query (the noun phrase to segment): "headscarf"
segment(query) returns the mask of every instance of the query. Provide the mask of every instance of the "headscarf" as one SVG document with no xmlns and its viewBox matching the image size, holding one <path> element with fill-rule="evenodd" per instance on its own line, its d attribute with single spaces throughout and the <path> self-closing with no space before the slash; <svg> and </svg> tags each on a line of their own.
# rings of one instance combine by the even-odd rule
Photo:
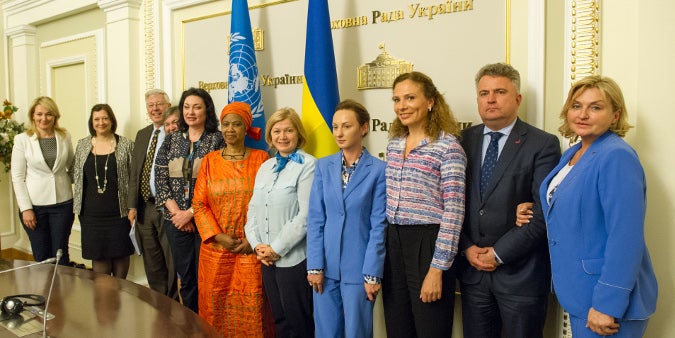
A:
<svg viewBox="0 0 675 338">
<path fill-rule="evenodd" d="M 246 103 L 242 102 L 232 102 L 224 107 L 221 113 L 220 118 L 221 123 L 226 114 L 234 114 L 238 115 L 243 119 L 246 129 L 246 134 L 251 138 L 255 140 L 260 140 L 262 133 L 261 128 L 255 127 L 252 126 L 252 117 L 250 105 Z"/>
</svg>

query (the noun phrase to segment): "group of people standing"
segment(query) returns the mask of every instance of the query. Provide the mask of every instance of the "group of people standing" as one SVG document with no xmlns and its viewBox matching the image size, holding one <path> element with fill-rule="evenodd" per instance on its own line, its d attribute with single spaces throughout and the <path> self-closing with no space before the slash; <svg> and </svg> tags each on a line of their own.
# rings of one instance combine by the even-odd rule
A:
<svg viewBox="0 0 675 338">
<path fill-rule="evenodd" d="M 232 102 L 223 108 L 218 119 L 211 95 L 194 87 L 183 92 L 177 110 L 162 90 L 146 92 L 146 109 L 152 124 L 139 131 L 134 142 L 116 134 L 116 120 L 109 105 L 93 106 L 89 122 L 90 136 L 79 141 L 74 152 L 67 132 L 58 126 L 59 112 L 51 98 L 38 97 L 29 112 L 31 124 L 27 132 L 16 137 L 11 170 L 23 226 L 28 233 L 36 260 L 43 260 L 64 248 L 62 263 L 68 263 L 67 244 L 74 213 L 80 217 L 84 258 L 93 259 L 93 270 L 125 278 L 133 249 L 128 236 L 131 224 L 136 225 L 150 288 L 181 301 L 227 337 L 367 337 L 373 334 L 373 303 L 382 291 L 387 337 L 450 337 L 452 331 L 456 279 L 460 284 L 464 337 L 542 337 L 551 284 L 563 308 L 570 313 L 573 337 L 641 337 L 656 304 L 657 286 L 644 238 L 645 177 L 635 151 L 621 139 L 630 127 L 621 90 L 612 79 L 594 76 L 575 83 L 560 114 L 562 136 L 581 141 L 561 155 L 558 138 L 517 118 L 521 101 L 519 72 L 510 65 L 499 63 L 481 67 L 475 78 L 478 111 L 483 123 L 461 131 L 448 104 L 429 76 L 418 72 L 400 74 L 393 83 L 394 121 L 390 130 L 385 162 L 370 155 L 362 142 L 370 130 L 368 110 L 355 100 L 344 100 L 336 106 L 331 128 L 340 152 L 318 160 L 302 150 L 307 137 L 298 114 L 291 108 L 281 108 L 268 117 L 264 136 L 252 123 L 251 109 L 246 103 Z M 245 146 L 245 136 L 257 140 L 264 137 L 274 154 Z"/>
<path fill-rule="evenodd" d="M 98 104 L 92 107 L 88 123 L 89 136 L 79 140 L 74 152 L 70 134 L 58 124 L 60 113 L 56 103 L 49 97 L 36 98 L 29 110 L 30 124 L 26 132 L 16 136 L 12 154 L 11 176 L 19 207 L 20 220 L 27 232 L 35 259 L 41 261 L 54 256 L 59 249 L 64 250 L 58 264 L 70 264 L 68 241 L 75 215 L 79 216 L 82 227 L 82 247 L 83 257 L 92 260 L 93 271 L 125 278 L 129 267 L 129 257 L 133 250 L 129 235 L 129 222 L 126 217 L 127 213 L 128 185 L 133 145 L 131 141 L 115 133 L 117 122 L 111 107 L 106 104 Z"/>
</svg>

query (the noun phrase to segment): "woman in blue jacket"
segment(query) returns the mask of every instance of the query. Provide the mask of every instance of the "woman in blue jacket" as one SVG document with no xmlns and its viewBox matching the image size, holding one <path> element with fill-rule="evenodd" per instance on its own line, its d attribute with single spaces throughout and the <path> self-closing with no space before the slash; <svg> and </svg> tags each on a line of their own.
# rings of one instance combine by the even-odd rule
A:
<svg viewBox="0 0 675 338">
<path fill-rule="evenodd" d="M 625 103 L 619 86 L 611 79 L 592 75 L 576 83 L 570 90 L 561 114 L 562 125 L 559 129 L 563 136 L 580 141 L 565 152 L 556 168 L 546 177 L 540 188 L 541 203 L 547 224 L 552 270 L 553 285 L 560 304 L 571 316 L 571 327 L 574 338 L 607 336 L 618 337 L 642 337 L 646 329 L 648 320 L 655 310 L 657 295 L 657 284 L 644 238 L 644 221 L 646 206 L 646 185 L 644 172 L 636 153 L 622 138 L 631 127 L 628 123 Z"/>
<path fill-rule="evenodd" d="M 384 172 L 386 164 L 368 153 L 361 143 L 368 132 L 370 117 L 366 109 L 356 101 L 346 100 L 338 104 L 332 122 L 333 135 L 340 149 L 338 153 L 318 160 L 310 197 L 310 212 L 307 219 L 307 280 L 314 291 L 313 295 L 316 337 L 373 337 L 373 305 L 381 286 L 385 253 L 384 238 L 386 227 L 385 205 L 386 185 Z"/>
</svg>

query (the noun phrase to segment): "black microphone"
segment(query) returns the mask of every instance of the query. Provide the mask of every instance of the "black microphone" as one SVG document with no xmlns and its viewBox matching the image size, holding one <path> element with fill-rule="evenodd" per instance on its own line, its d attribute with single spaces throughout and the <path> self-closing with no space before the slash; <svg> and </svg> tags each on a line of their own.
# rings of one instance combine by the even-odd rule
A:
<svg viewBox="0 0 675 338">
<path fill-rule="evenodd" d="M 48 295 L 47 299 L 45 303 L 45 307 L 44 311 L 45 315 L 43 317 L 43 338 L 47 338 L 46 327 L 47 329 L 47 320 L 48 308 L 54 284 L 56 274 L 59 263 L 55 264 L 53 273 L 51 281 Z M 63 249 L 58 249 L 57 251 L 55 260 L 58 262 L 61 258 L 63 253 Z"/>
<path fill-rule="evenodd" d="M 22 269 L 27 268 L 38 265 L 45 264 L 53 263 L 57 261 L 57 259 L 56 257 L 52 257 L 42 261 L 26 265 L 10 269 L 2 271 L 0 271 L 0 274 L 13 271 Z"/>
</svg>

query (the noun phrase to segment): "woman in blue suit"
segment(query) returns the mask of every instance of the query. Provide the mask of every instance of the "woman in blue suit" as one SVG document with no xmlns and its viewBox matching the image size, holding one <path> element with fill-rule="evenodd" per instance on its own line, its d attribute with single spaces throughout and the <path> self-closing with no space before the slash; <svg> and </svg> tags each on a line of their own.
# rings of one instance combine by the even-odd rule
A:
<svg viewBox="0 0 675 338">
<path fill-rule="evenodd" d="M 649 317 L 655 310 L 657 295 L 657 284 L 644 238 L 644 221 L 646 206 L 646 187 L 645 176 L 637 154 L 622 138 L 631 126 L 627 122 L 626 106 L 619 86 L 612 79 L 592 75 L 576 83 L 570 90 L 561 114 L 562 125 L 559 129 L 563 136 L 580 141 L 565 152 L 556 168 L 546 177 L 540 188 L 541 203 L 547 223 L 554 289 L 561 305 L 571 316 L 571 327 L 574 338 L 606 336 L 619 337 L 643 337 Z"/>
<path fill-rule="evenodd" d="M 336 154 L 318 160 L 310 196 L 310 212 L 307 219 L 307 280 L 314 290 L 313 299 L 316 337 L 373 337 L 372 313 L 374 301 L 381 287 L 385 254 L 384 242 L 386 226 L 385 206 L 386 200 L 385 163 L 369 154 L 362 143 L 369 130 L 369 114 L 362 105 L 352 100 L 345 100 L 336 107 L 332 125 L 333 136 L 341 150 Z"/>
</svg>

